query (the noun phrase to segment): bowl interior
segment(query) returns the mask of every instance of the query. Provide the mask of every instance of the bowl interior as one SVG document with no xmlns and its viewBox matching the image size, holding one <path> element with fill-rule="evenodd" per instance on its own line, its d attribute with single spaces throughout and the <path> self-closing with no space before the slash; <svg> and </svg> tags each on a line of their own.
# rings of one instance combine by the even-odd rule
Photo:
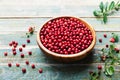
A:
<svg viewBox="0 0 120 80">
<path fill-rule="evenodd" d="M 53 52 L 49 50 L 45 47 L 43 45 L 40 38 L 40 32 L 43 26 L 46 25 L 47 22 L 41 27 L 37 34 L 37 41 L 39 45 L 40 48 L 49 54 L 54 55 L 52 56 L 63 57 L 74 57 L 82 55 L 89 52 L 95 45 L 96 41 L 96 35 L 95 31 L 92 26 L 87 23 L 87 22 L 80 18 L 73 17 L 69 16 L 62 16 L 64 17 L 59 17 L 51 19 L 48 21 L 53 20 L 58 18 L 62 18 L 67 17 L 79 19 L 85 26 L 86 24 L 86 27 L 88 27 L 92 33 L 93 39 L 93 40 L 89 46 L 89 47 L 82 51 L 78 53 L 74 54 L 64 55 L 66 54 L 60 54 Z"/>
</svg>

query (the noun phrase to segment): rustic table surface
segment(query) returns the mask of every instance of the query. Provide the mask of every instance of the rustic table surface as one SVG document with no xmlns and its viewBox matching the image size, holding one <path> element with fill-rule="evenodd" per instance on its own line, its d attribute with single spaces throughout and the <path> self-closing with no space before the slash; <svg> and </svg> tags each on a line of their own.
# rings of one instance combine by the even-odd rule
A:
<svg viewBox="0 0 120 80">
<path fill-rule="evenodd" d="M 98 9 L 98 4 L 102 1 L 106 2 L 107 0 L 13 0 L 9 1 L 5 0 L 0 0 L 0 80 L 89 80 L 89 75 L 88 71 L 90 70 L 94 70 L 98 69 L 96 68 L 98 64 L 101 64 L 99 55 L 100 53 L 100 49 L 106 45 L 104 44 L 110 44 L 109 39 L 110 37 L 112 32 L 114 32 L 120 34 L 120 11 L 109 17 L 109 20 L 107 24 L 104 24 L 93 16 L 93 10 Z M 80 17 L 88 22 L 93 26 L 96 31 L 97 41 L 95 46 L 91 53 L 88 57 L 83 60 L 72 63 L 68 63 L 66 64 L 57 62 L 46 57 L 41 51 L 38 46 L 36 42 L 36 33 L 39 28 L 47 21 L 52 18 L 58 16 L 64 16 L 67 15 Z M 17 55 L 15 56 L 12 54 L 11 49 L 12 48 L 8 45 L 10 41 L 14 40 L 18 42 L 20 48 L 23 43 L 28 45 L 24 48 L 23 52 L 25 55 L 24 59 L 20 57 L 20 53 L 17 49 Z M 29 26 L 35 26 L 36 30 L 34 36 L 30 37 L 31 43 L 29 44 L 26 43 L 26 33 L 28 29 Z M 112 78 L 112 80 L 120 80 L 119 65 L 115 72 L 115 74 Z M 21 69 L 26 67 L 27 71 L 24 75 L 21 70 Z M 34 63 L 36 67 L 37 68 L 33 69 L 29 66 Z M 43 69 L 43 73 L 40 74 L 38 71 L 40 67 L 41 68 Z M 27 53 L 28 51 L 32 51 L 33 53 L 30 57 Z M 26 66 L 25 62 L 27 59 L 30 63 L 30 65 Z M 102 43 L 99 43 L 98 40 L 100 38 L 104 39 Z M 8 56 L 5 57 L 3 53 L 8 51 Z M 8 65 L 9 62 L 12 63 L 12 67 L 9 68 Z M 20 63 L 20 67 L 16 67 L 15 65 L 16 63 Z M 106 38 L 104 38 L 103 35 L 105 33 L 109 36 Z M 104 80 L 109 80 L 109 78 L 105 77 L 104 76 Z M 115 0 L 113 1 L 117 1 L 119 0 Z"/>
</svg>

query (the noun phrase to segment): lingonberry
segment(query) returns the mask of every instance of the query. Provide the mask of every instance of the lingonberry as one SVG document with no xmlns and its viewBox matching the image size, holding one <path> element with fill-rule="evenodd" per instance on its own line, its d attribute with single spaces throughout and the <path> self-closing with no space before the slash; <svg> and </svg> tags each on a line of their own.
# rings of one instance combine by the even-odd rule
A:
<svg viewBox="0 0 120 80">
<path fill-rule="evenodd" d="M 20 47 L 19 50 L 21 53 L 23 49 Z"/>
<path fill-rule="evenodd" d="M 111 39 L 110 37 L 110 42 L 114 43 L 115 41 L 116 40 L 112 37 Z"/>
<path fill-rule="evenodd" d="M 28 55 L 32 55 L 32 52 L 30 51 L 29 50 Z"/>
<path fill-rule="evenodd" d="M 15 51 L 13 51 L 13 55 L 16 55 L 18 53 Z"/>
<path fill-rule="evenodd" d="M 30 43 L 30 39 L 27 39 L 27 43 Z"/>
<path fill-rule="evenodd" d="M 40 67 L 39 72 L 40 73 L 44 72 L 43 71 Z"/>
<path fill-rule="evenodd" d="M 98 70 L 101 70 L 102 69 L 102 65 L 98 65 Z"/>
<path fill-rule="evenodd" d="M 29 65 L 29 61 L 24 62 L 27 64 L 25 65 Z"/>
<path fill-rule="evenodd" d="M 12 67 L 12 64 L 10 63 L 8 63 L 8 67 Z"/>
<path fill-rule="evenodd" d="M 22 53 L 20 54 L 21 58 L 24 58 L 24 54 Z"/>
<path fill-rule="evenodd" d="M 26 73 L 26 68 L 22 68 L 22 73 Z"/>
<path fill-rule="evenodd" d="M 32 64 L 31 67 L 33 70 L 35 68 L 35 64 Z"/>
<path fill-rule="evenodd" d="M 102 43 L 102 39 L 100 37 L 99 42 Z"/>
<path fill-rule="evenodd" d="M 105 37 L 103 38 L 107 38 L 107 34 L 102 35 Z"/>
<path fill-rule="evenodd" d="M 21 65 L 18 63 L 16 63 L 16 67 L 19 67 Z"/>
<path fill-rule="evenodd" d="M 4 52 L 4 56 L 7 56 L 9 54 L 6 52 Z"/>
<path fill-rule="evenodd" d="M 22 44 L 22 47 L 25 48 L 26 46 L 26 44 Z"/>
</svg>

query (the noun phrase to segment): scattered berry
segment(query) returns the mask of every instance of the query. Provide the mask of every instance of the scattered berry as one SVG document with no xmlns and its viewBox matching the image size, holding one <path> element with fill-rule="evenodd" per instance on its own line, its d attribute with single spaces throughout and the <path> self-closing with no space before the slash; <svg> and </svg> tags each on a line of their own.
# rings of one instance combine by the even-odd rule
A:
<svg viewBox="0 0 120 80">
<path fill-rule="evenodd" d="M 40 73 L 44 72 L 43 71 L 40 67 L 39 72 Z"/>
<path fill-rule="evenodd" d="M 27 39 L 27 43 L 30 43 L 30 39 Z"/>
<path fill-rule="evenodd" d="M 104 38 L 107 38 L 107 34 L 104 34 Z"/>
<path fill-rule="evenodd" d="M 115 41 L 115 39 L 114 38 L 110 38 L 110 42 L 114 43 Z"/>
<path fill-rule="evenodd" d="M 33 63 L 31 66 L 34 70 L 35 66 Z"/>
<path fill-rule="evenodd" d="M 15 51 L 13 51 L 13 55 L 16 55 L 18 53 Z"/>
<path fill-rule="evenodd" d="M 7 56 L 9 54 L 6 52 L 4 52 L 4 56 Z"/>
<path fill-rule="evenodd" d="M 12 42 L 8 44 L 10 45 L 8 46 L 12 46 Z"/>
<path fill-rule="evenodd" d="M 32 33 L 33 35 L 34 29 L 33 27 L 29 27 L 28 31 L 31 35 Z"/>
<path fill-rule="evenodd" d="M 106 48 L 110 47 L 108 46 L 110 45 L 106 44 Z"/>
<path fill-rule="evenodd" d="M 22 72 L 25 73 L 26 73 L 26 68 L 22 68 Z"/>
<path fill-rule="evenodd" d="M 19 48 L 19 51 L 22 52 L 22 48 Z"/>
<path fill-rule="evenodd" d="M 28 55 L 32 55 L 32 52 L 30 51 L 29 50 Z"/>
<path fill-rule="evenodd" d="M 22 52 L 20 56 L 22 57 L 20 58 L 24 58 L 24 54 Z"/>
<path fill-rule="evenodd" d="M 100 65 L 98 65 L 98 70 L 101 70 L 102 68 L 102 66 Z"/>
<path fill-rule="evenodd" d="M 13 47 L 16 48 L 18 46 L 15 44 L 13 44 Z"/>
<path fill-rule="evenodd" d="M 15 44 L 15 41 L 12 41 L 12 44 Z"/>
<path fill-rule="evenodd" d="M 13 65 L 10 63 L 8 63 L 8 67 L 11 67 Z"/>
<path fill-rule="evenodd" d="M 25 65 L 29 65 L 29 61 L 24 62 L 27 64 Z"/>
<path fill-rule="evenodd" d="M 22 44 L 22 47 L 25 48 L 26 46 L 26 44 Z"/>
<path fill-rule="evenodd" d="M 119 50 L 118 48 L 114 48 L 114 49 L 118 54 Z"/>
<path fill-rule="evenodd" d="M 102 39 L 99 39 L 99 42 L 102 43 Z"/>
<path fill-rule="evenodd" d="M 16 63 L 16 67 L 19 67 L 21 65 L 18 63 Z"/>
<path fill-rule="evenodd" d="M 16 51 L 16 49 L 14 48 L 12 48 L 12 51 Z"/>
<path fill-rule="evenodd" d="M 16 46 L 18 45 L 18 42 L 15 42 Z"/>
</svg>

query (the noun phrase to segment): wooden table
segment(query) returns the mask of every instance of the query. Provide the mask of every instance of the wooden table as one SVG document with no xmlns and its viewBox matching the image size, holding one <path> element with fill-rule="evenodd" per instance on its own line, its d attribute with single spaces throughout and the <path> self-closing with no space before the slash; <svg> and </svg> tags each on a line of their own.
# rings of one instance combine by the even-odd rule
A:
<svg viewBox="0 0 120 80">
<path fill-rule="evenodd" d="M 109 20 L 107 24 L 104 24 L 95 18 L 92 13 L 94 9 L 98 9 L 98 6 L 100 2 L 99 0 L 48 0 L 10 0 L 12 1 L 8 2 L 5 0 L 0 0 L 0 80 L 89 80 L 89 75 L 88 71 L 91 70 L 96 70 L 98 64 L 102 64 L 100 61 L 100 56 L 99 58 L 101 48 L 106 46 L 104 45 L 106 44 L 110 44 L 109 39 L 111 35 L 112 31 L 113 32 L 120 34 L 120 11 L 109 17 Z M 80 17 L 85 20 L 89 23 L 95 28 L 97 36 L 97 41 L 96 45 L 89 56 L 83 60 L 79 61 L 69 64 L 65 64 L 57 62 L 46 57 L 41 51 L 38 47 L 37 43 L 36 42 L 36 33 L 39 28 L 47 21 L 53 17 L 60 16 L 64 16 L 66 15 L 75 16 Z M 16 56 L 13 56 L 11 52 L 11 48 L 8 44 L 13 40 L 17 41 L 19 44 L 18 48 L 19 47 L 24 43 L 26 44 L 26 39 L 25 35 L 27 31 L 29 26 L 35 26 L 36 30 L 35 34 L 31 37 L 30 38 L 31 42 L 29 45 L 28 43 L 26 48 L 24 48 L 23 53 L 25 54 L 25 58 L 21 58 L 20 55 L 19 51 L 18 51 Z M 111 80 L 120 80 L 119 65 L 116 70 L 115 74 Z M 27 71 L 24 75 L 21 70 L 21 69 L 26 67 Z M 29 66 L 34 63 L 36 65 L 36 69 L 33 69 Z M 26 59 L 30 61 L 30 65 L 27 66 L 25 63 Z M 99 38 L 103 38 L 103 42 L 99 44 L 98 40 Z M 41 68 L 43 69 L 43 73 L 40 74 L 38 71 L 40 67 Z M 32 51 L 33 53 L 30 57 L 27 53 L 28 51 Z M 8 66 L 9 61 L 10 62 L 12 63 L 12 67 L 10 69 Z M 3 53 L 7 51 L 9 55 L 5 57 Z M 104 39 L 103 34 L 106 33 L 108 37 Z M 15 65 L 16 63 L 20 63 L 20 67 L 16 67 Z M 109 80 L 109 78 L 105 77 L 104 80 Z M 108 0 L 100 0 L 105 2 Z M 119 0 L 114 0 L 117 1 Z"/>
</svg>

